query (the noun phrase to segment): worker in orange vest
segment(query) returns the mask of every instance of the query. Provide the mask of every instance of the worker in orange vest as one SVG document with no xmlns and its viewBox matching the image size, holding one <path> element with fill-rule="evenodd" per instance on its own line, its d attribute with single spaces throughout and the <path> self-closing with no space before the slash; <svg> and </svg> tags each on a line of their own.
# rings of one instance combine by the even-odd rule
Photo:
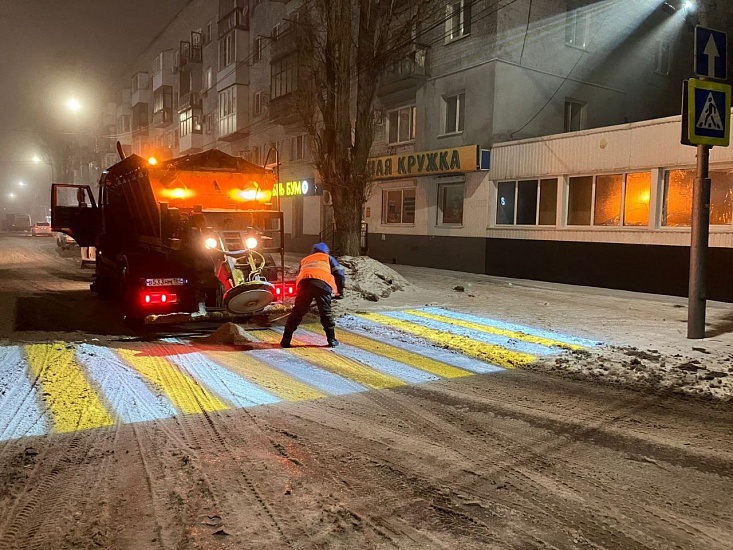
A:
<svg viewBox="0 0 733 550">
<path fill-rule="evenodd" d="M 313 300 L 315 300 L 329 347 L 336 347 L 339 343 L 335 336 L 335 324 L 331 308 L 332 293 L 336 291 L 336 299 L 342 298 L 345 281 L 345 274 L 344 269 L 330 253 L 328 246 L 322 242 L 314 245 L 312 249 L 312 253 L 301 260 L 300 270 L 296 280 L 297 293 L 294 307 L 287 319 L 280 345 L 284 348 L 290 348 L 293 334 L 308 311 Z"/>
</svg>

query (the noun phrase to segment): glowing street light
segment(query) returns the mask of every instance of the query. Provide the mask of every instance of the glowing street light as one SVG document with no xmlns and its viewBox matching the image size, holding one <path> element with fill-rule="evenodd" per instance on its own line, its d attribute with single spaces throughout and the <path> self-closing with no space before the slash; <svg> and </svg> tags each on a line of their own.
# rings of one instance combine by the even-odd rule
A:
<svg viewBox="0 0 733 550">
<path fill-rule="evenodd" d="M 38 163 L 42 161 L 42 160 L 38 155 L 34 155 L 32 158 L 32 160 L 34 163 Z"/>
<path fill-rule="evenodd" d="M 683 4 L 683 9 L 693 11 L 696 9 L 696 3 L 691 0 L 686 0 Z"/>
<path fill-rule="evenodd" d="M 19 181 L 18 184 L 20 187 L 24 187 L 25 185 L 26 184 L 22 181 Z"/>
<path fill-rule="evenodd" d="M 67 106 L 71 111 L 75 112 L 81 110 L 81 105 L 80 103 L 77 99 L 73 98 L 67 102 Z"/>
<path fill-rule="evenodd" d="M 11 199 L 15 198 L 15 194 L 14 193 L 10 193 L 9 192 L 8 197 Z"/>
</svg>

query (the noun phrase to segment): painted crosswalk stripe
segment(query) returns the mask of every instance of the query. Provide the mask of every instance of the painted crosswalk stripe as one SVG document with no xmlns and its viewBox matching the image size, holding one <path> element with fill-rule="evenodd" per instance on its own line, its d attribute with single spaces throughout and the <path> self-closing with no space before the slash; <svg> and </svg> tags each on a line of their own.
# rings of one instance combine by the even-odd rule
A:
<svg viewBox="0 0 733 550">
<path fill-rule="evenodd" d="M 142 376 L 122 361 L 111 349 L 101 346 L 86 344 L 80 344 L 76 351 L 77 360 L 83 365 L 96 386 L 100 388 L 105 397 L 107 402 L 121 420 L 126 423 L 148 421 L 175 416 L 176 410 L 163 395 L 154 393 L 146 384 Z"/>
<path fill-rule="evenodd" d="M 254 356 L 252 351 L 218 351 L 208 350 L 203 352 L 206 357 L 219 364 L 247 378 L 264 389 L 286 401 L 298 401 L 322 398 L 328 394 L 287 375 Z"/>
<path fill-rule="evenodd" d="M 376 344 L 375 350 L 381 354 L 384 346 L 383 342 L 388 341 L 390 347 L 395 348 L 398 352 L 404 350 L 421 359 L 425 359 L 424 355 L 428 355 L 433 359 L 443 364 L 458 368 L 459 372 L 468 371 L 472 373 L 490 373 L 503 371 L 503 368 L 469 356 L 462 354 L 457 351 L 435 346 L 426 349 L 425 342 L 416 336 L 405 334 L 399 339 L 395 339 L 394 335 L 386 325 L 355 316 L 346 316 L 339 319 L 338 326 L 349 330 L 351 334 L 358 332 L 367 336 L 359 336 L 364 340 L 363 347 L 370 349 Z"/>
<path fill-rule="evenodd" d="M 547 355 L 557 353 L 557 349 L 495 334 L 488 333 L 484 331 L 471 329 L 454 324 L 439 321 L 423 316 L 417 316 L 405 311 L 389 311 L 381 314 L 399 320 L 417 324 L 426 328 L 462 337 L 522 353 L 537 356 Z"/>
<path fill-rule="evenodd" d="M 116 422 L 105 407 L 96 390 L 86 379 L 80 366 L 76 360 L 74 350 L 62 342 L 53 343 L 33 344 L 24 347 L 32 375 L 40 381 L 45 402 L 52 415 L 55 432 L 69 432 L 111 425 Z"/>
<path fill-rule="evenodd" d="M 279 402 L 281 399 L 273 395 L 232 371 L 210 360 L 190 346 L 168 344 L 161 347 L 166 354 L 166 358 L 178 366 L 188 375 L 194 378 L 208 388 L 211 392 L 235 407 L 248 407 Z"/>
<path fill-rule="evenodd" d="M 413 316 L 431 320 L 437 322 L 455 325 L 469 330 L 489 333 L 500 338 L 506 338 L 510 340 L 520 340 L 523 342 L 543 346 L 549 349 L 548 353 L 558 352 L 557 348 L 572 349 L 581 349 L 582 346 L 575 344 L 570 344 L 557 340 L 528 334 L 525 332 L 505 329 L 495 327 L 489 324 L 476 322 L 459 316 L 426 311 L 422 309 L 417 309 L 413 310 L 404 310 L 403 313 Z M 525 350 L 531 353 L 533 353 L 529 350 Z"/>
<path fill-rule="evenodd" d="M 319 367 L 333 372 L 369 388 L 376 389 L 384 389 L 404 385 L 403 381 L 393 376 L 376 371 L 348 358 L 339 356 L 333 353 L 324 353 L 325 350 L 306 346 L 298 346 L 297 333 L 293 347 L 284 351 Z M 272 331 L 258 331 L 255 336 L 263 342 L 274 343 L 279 342 L 281 335 Z"/>
<path fill-rule="evenodd" d="M 387 314 L 365 313 L 358 316 L 388 325 L 393 328 L 417 335 L 425 339 L 442 344 L 474 357 L 487 360 L 493 364 L 509 368 L 514 368 L 534 361 L 535 357 L 526 353 L 510 350 L 500 346 L 476 340 L 462 335 L 454 334 L 441 330 L 427 327 Z"/>
<path fill-rule="evenodd" d="M 44 435 L 48 430 L 49 424 L 38 404 L 38 400 L 35 389 L 29 378 L 28 366 L 19 347 L 15 346 L 0 347 L 0 442 L 25 436 Z"/>
<path fill-rule="evenodd" d="M 471 370 L 443 361 L 443 357 L 436 357 L 431 349 L 429 353 L 430 357 L 426 357 L 424 345 L 419 349 L 409 349 L 405 347 L 399 347 L 393 339 L 386 343 L 382 337 L 381 341 L 363 336 L 347 330 L 339 330 L 337 334 L 339 341 L 355 348 L 368 352 L 371 360 L 377 364 L 386 360 L 390 360 L 398 364 L 410 366 L 414 370 L 428 373 L 432 376 L 439 378 L 456 378 L 474 374 Z M 487 364 L 470 359 L 470 361 L 479 364 L 483 371 Z M 316 330 L 316 326 L 306 326 L 311 330 Z"/>
<path fill-rule="evenodd" d="M 137 350 L 119 348 L 114 351 L 128 364 L 145 377 L 160 390 L 164 392 L 168 398 L 178 410 L 186 414 L 216 411 L 229 408 L 225 403 L 200 384 L 193 378 L 185 374 L 174 364 L 164 357 L 149 355 Z"/>
<path fill-rule="evenodd" d="M 577 346 L 580 348 L 598 346 L 601 342 L 540 329 L 523 325 L 510 323 L 484 317 L 457 312 L 436 307 L 426 307 L 419 310 L 430 314 L 440 315 L 462 320 L 503 330 L 521 333 L 562 343 L 572 346 Z"/>
<path fill-rule="evenodd" d="M 397 361 L 382 354 L 378 355 L 368 350 L 359 348 L 351 344 L 359 338 L 351 339 L 349 334 L 344 331 L 339 331 L 337 335 L 341 344 L 332 352 L 399 379 L 406 383 L 416 384 L 440 379 L 440 377 L 425 370 L 417 369 L 404 362 Z M 306 325 L 298 330 L 296 334 L 298 339 L 310 345 L 322 344 L 324 336 L 317 334 L 318 326 Z M 471 374 L 464 371 L 465 375 Z"/>
</svg>

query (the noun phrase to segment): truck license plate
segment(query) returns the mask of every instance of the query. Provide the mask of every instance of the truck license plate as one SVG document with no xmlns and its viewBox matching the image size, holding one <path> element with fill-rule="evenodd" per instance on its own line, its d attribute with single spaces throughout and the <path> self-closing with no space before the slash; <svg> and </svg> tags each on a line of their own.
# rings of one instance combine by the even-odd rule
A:
<svg viewBox="0 0 733 550">
<path fill-rule="evenodd" d="M 151 287 L 166 286 L 179 286 L 187 284 L 187 280 L 183 278 L 153 278 L 151 279 L 145 279 L 145 286 Z"/>
</svg>

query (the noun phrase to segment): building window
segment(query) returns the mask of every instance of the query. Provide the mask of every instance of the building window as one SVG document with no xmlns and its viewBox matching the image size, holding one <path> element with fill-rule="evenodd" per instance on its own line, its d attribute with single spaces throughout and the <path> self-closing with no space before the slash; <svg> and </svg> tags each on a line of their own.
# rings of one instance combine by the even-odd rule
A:
<svg viewBox="0 0 733 550">
<path fill-rule="evenodd" d="M 291 137 L 290 144 L 290 161 L 303 160 L 305 157 L 305 135 L 301 135 L 297 136 Z"/>
<path fill-rule="evenodd" d="M 164 55 L 161 51 L 155 58 L 153 62 L 153 66 L 152 69 L 154 73 L 158 73 L 162 72 L 163 68 Z"/>
<path fill-rule="evenodd" d="M 219 69 L 222 69 L 234 62 L 236 57 L 235 40 L 235 36 L 234 31 L 232 31 L 219 40 Z"/>
<path fill-rule="evenodd" d="M 205 116 L 206 122 L 206 134 L 211 134 L 213 133 L 214 123 L 214 117 L 211 113 Z"/>
<path fill-rule="evenodd" d="M 199 115 L 195 115 L 192 108 L 184 111 L 179 114 L 179 135 L 182 137 L 191 134 L 198 134 L 202 133 L 202 128 L 199 119 Z"/>
<path fill-rule="evenodd" d="M 450 184 L 439 184 L 438 189 L 438 224 L 459 225 L 463 223 L 464 193 L 465 183 L 454 183 Z"/>
<path fill-rule="evenodd" d="M 206 93 L 213 88 L 213 69 L 210 67 L 205 70 L 204 79 L 202 92 Z"/>
<path fill-rule="evenodd" d="M 658 43 L 655 64 L 655 71 L 660 74 L 669 76 L 671 64 L 671 44 L 666 41 L 659 41 Z"/>
<path fill-rule="evenodd" d="M 387 224 L 414 224 L 415 220 L 415 201 L 416 193 L 413 187 L 408 189 L 401 189 L 383 190 L 382 195 L 382 223 Z"/>
<path fill-rule="evenodd" d="M 232 86 L 219 93 L 219 136 L 226 136 L 236 131 L 236 86 Z"/>
<path fill-rule="evenodd" d="M 391 145 L 413 141 L 415 139 L 416 127 L 416 106 L 410 106 L 388 112 L 387 117 L 387 129 L 388 143 Z"/>
<path fill-rule="evenodd" d="M 205 28 L 204 27 L 203 38 L 203 45 L 206 45 L 211 42 L 212 36 L 212 21 L 208 22 Z"/>
<path fill-rule="evenodd" d="M 262 92 L 255 92 L 253 99 L 253 115 L 257 116 L 261 115 L 263 106 L 262 104 L 263 96 Z"/>
<path fill-rule="evenodd" d="M 464 127 L 465 109 L 465 92 L 460 94 L 449 96 L 443 98 L 444 120 L 444 134 L 458 133 L 463 131 Z"/>
<path fill-rule="evenodd" d="M 647 226 L 649 219 L 649 205 L 651 185 L 651 176 L 649 172 L 601 175 L 595 177 L 591 176 L 571 177 L 569 182 L 567 225 L 617 226 Z"/>
<path fill-rule="evenodd" d="M 446 19 L 445 38 L 446 42 L 454 40 L 470 34 L 471 20 L 471 8 L 472 0 L 449 1 L 449 3 L 446 7 Z"/>
<path fill-rule="evenodd" d="M 693 190 L 695 175 L 695 170 L 671 170 L 666 172 L 662 220 L 662 225 L 671 227 L 680 226 L 690 226 Z M 722 170 L 710 170 L 709 175 L 711 182 L 710 213 L 710 225 L 733 225 L 733 174 Z"/>
<path fill-rule="evenodd" d="M 262 53 L 264 48 L 264 38 L 259 36 L 255 38 L 253 49 L 253 63 L 256 63 L 260 61 L 262 57 Z"/>
<path fill-rule="evenodd" d="M 271 40 L 276 41 L 280 35 L 281 31 L 281 25 L 278 23 L 272 27 L 271 36 Z"/>
<path fill-rule="evenodd" d="M 270 98 L 273 99 L 283 96 L 293 91 L 297 88 L 298 62 L 297 54 L 292 54 L 284 58 L 271 63 L 271 83 Z"/>
<path fill-rule="evenodd" d="M 119 115 L 117 122 L 117 134 L 122 134 L 131 132 L 131 115 Z"/>
<path fill-rule="evenodd" d="M 497 225 L 555 225 L 557 208 L 557 179 L 539 179 L 499 182 L 497 186 L 497 204 L 496 221 Z"/>
<path fill-rule="evenodd" d="M 566 21 L 566 44 L 575 47 L 583 49 L 587 48 L 589 28 L 588 13 L 584 10 L 588 8 L 581 8 L 577 9 L 573 9 L 567 12 Z"/>
<path fill-rule="evenodd" d="M 173 87 L 164 85 L 154 91 L 154 104 L 153 109 L 154 115 L 163 111 L 172 109 L 173 101 Z"/>
<path fill-rule="evenodd" d="M 579 101 L 568 99 L 565 100 L 564 122 L 564 131 L 566 132 L 577 131 L 583 129 L 585 120 L 585 105 Z"/>
</svg>

